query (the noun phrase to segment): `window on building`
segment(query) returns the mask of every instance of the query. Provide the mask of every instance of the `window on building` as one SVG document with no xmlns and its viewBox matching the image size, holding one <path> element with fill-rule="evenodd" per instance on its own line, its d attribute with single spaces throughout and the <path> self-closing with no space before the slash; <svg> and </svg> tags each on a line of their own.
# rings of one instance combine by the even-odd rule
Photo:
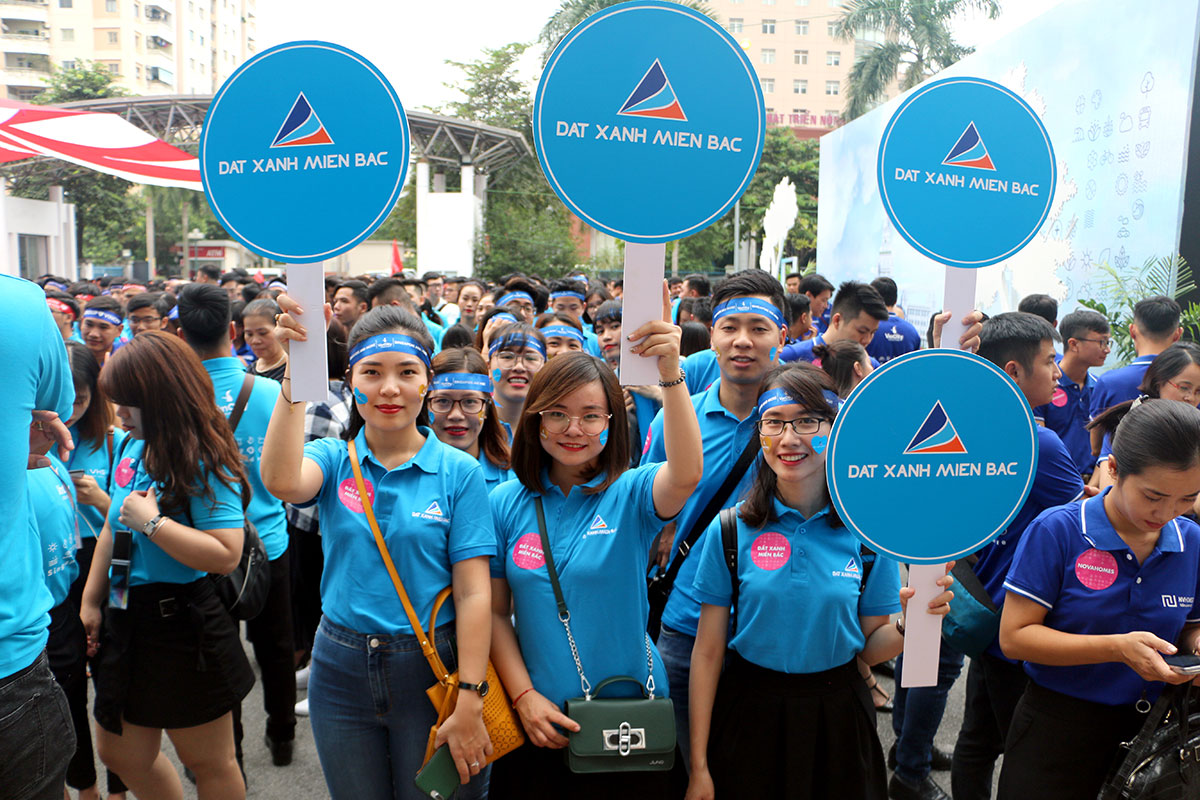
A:
<svg viewBox="0 0 1200 800">
<path fill-rule="evenodd" d="M 105 65 L 110 73 L 111 74 L 116 75 L 120 74 L 120 62 L 110 62 Z"/>
<path fill-rule="evenodd" d="M 826 81 L 825 90 L 826 95 L 830 95 L 835 96 L 840 94 L 840 83 L 837 81 Z"/>
<path fill-rule="evenodd" d="M 774 78 L 760 78 L 760 82 L 763 93 L 768 94 L 774 91 Z"/>
<path fill-rule="evenodd" d="M 114 45 L 119 43 L 119 31 L 107 31 L 107 39 L 108 43 Z"/>
<path fill-rule="evenodd" d="M 72 70 L 76 68 L 77 64 L 76 60 L 70 59 L 72 60 L 64 60 L 61 62 L 63 70 Z"/>
<path fill-rule="evenodd" d="M 794 50 L 793 63 L 796 65 L 808 65 L 808 50 Z"/>
<path fill-rule="evenodd" d="M 75 32 L 73 28 L 62 28 L 61 31 L 61 37 L 62 41 L 67 42 L 71 42 L 75 41 Z"/>
<path fill-rule="evenodd" d="M 775 34 L 776 21 L 773 19 L 763 19 L 761 23 L 761 32 L 764 34 Z"/>
<path fill-rule="evenodd" d="M 827 34 L 832 37 L 836 36 L 837 21 L 827 21 Z"/>
<path fill-rule="evenodd" d="M 805 79 L 795 79 L 793 82 L 793 92 L 797 94 L 807 94 L 807 84 L 809 82 Z"/>
<path fill-rule="evenodd" d="M 794 32 L 798 35 L 807 35 L 809 31 L 809 24 L 808 20 L 796 20 L 794 23 Z"/>
<path fill-rule="evenodd" d="M 840 66 L 840 51 L 827 51 L 827 57 L 826 62 L 827 66 Z"/>
<path fill-rule="evenodd" d="M 761 63 L 765 65 L 770 65 L 775 63 L 776 50 L 772 48 L 765 48 L 761 50 Z"/>
<path fill-rule="evenodd" d="M 133 16 L 136 20 L 139 16 L 140 8 L 138 3 L 133 3 Z"/>
<path fill-rule="evenodd" d="M 809 4 L 809 0 L 795 0 L 795 5 L 799 7 L 807 7 Z"/>
<path fill-rule="evenodd" d="M 58 0 L 58 6 L 61 8 L 73 8 L 73 0 Z"/>
<path fill-rule="evenodd" d="M 744 27 L 744 20 L 741 18 L 729 18 L 728 31 L 731 33 L 743 33 Z"/>
<path fill-rule="evenodd" d="M 142 79 L 142 65 L 138 64 L 135 67 L 135 74 L 137 79 L 140 80 Z"/>
<path fill-rule="evenodd" d="M 117 4 L 117 0 L 105 0 L 105 8 L 106 12 L 111 13 L 115 13 L 118 11 Z"/>
<path fill-rule="evenodd" d="M 205 41 L 205 37 L 202 35 L 200 35 L 199 40 L 199 44 L 204 47 Z"/>
<path fill-rule="evenodd" d="M 189 41 L 195 41 L 195 32 L 194 30 L 190 30 L 189 29 L 188 34 Z"/>
</svg>

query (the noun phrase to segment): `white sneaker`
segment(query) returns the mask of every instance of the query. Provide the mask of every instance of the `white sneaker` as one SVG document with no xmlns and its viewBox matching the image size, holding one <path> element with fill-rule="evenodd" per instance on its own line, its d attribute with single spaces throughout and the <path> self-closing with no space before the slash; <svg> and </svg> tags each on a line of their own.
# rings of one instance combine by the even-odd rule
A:
<svg viewBox="0 0 1200 800">
<path fill-rule="evenodd" d="M 311 665 L 307 665 L 303 668 L 296 671 L 295 676 L 296 686 L 297 690 L 307 690 L 309 678 L 310 675 Z"/>
<path fill-rule="evenodd" d="M 297 716 L 304 717 L 309 717 L 309 701 L 307 697 L 297 702 L 294 712 Z"/>
</svg>

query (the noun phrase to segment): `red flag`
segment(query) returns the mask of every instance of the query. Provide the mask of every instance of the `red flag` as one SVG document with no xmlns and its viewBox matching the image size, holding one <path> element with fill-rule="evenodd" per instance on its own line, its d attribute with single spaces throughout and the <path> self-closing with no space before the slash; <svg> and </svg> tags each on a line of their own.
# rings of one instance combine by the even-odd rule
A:
<svg viewBox="0 0 1200 800">
<path fill-rule="evenodd" d="M 401 274 L 404 268 L 401 253 L 396 240 L 393 240 L 391 274 L 394 275 Z"/>
</svg>

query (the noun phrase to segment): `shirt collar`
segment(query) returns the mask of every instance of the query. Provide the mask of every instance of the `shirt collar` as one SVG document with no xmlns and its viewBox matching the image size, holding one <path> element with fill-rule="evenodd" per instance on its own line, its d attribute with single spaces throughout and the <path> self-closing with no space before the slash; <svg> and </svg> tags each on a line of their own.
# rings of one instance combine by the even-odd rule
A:
<svg viewBox="0 0 1200 800">
<path fill-rule="evenodd" d="M 1130 551 L 1128 544 L 1120 537 L 1111 524 L 1104 508 L 1104 499 L 1112 489 L 1111 485 L 1098 495 L 1084 500 L 1080 505 L 1080 513 L 1083 526 L 1082 534 L 1086 540 L 1098 549 L 1113 552 Z M 1162 528 L 1155 548 L 1163 552 L 1184 552 L 1183 538 L 1177 520 L 1173 519 Z"/>
<path fill-rule="evenodd" d="M 561 489 L 549 479 L 549 467 L 543 466 L 541 470 L 541 478 L 542 486 L 546 489 L 546 493 L 557 491 L 561 495 Z M 573 489 L 593 488 L 601 484 L 606 476 L 606 472 L 602 471 L 591 479 L 582 484 L 571 487 Z"/>
<path fill-rule="evenodd" d="M 1130 364 L 1148 364 L 1152 362 L 1157 356 L 1153 354 L 1149 354 L 1147 355 L 1139 356 L 1134 359 Z"/>
<path fill-rule="evenodd" d="M 210 375 L 235 372 L 244 374 L 246 371 L 244 364 L 240 359 L 232 357 L 220 357 L 203 360 L 202 364 Z"/>
<path fill-rule="evenodd" d="M 450 446 L 441 443 L 429 427 L 418 426 L 418 430 L 425 436 L 425 442 L 412 459 L 396 468 L 401 469 L 413 466 L 433 475 L 439 472 L 443 459 L 442 448 Z M 365 464 L 368 458 L 383 469 L 383 466 L 371 451 L 366 439 L 364 426 L 359 430 L 354 439 L 360 462 Z"/>
<path fill-rule="evenodd" d="M 777 496 L 772 499 L 775 515 L 778 519 L 783 520 L 788 515 L 793 515 L 799 518 L 802 523 L 807 523 L 812 522 L 828 515 L 830 511 L 829 505 L 825 506 L 809 518 L 805 519 L 798 510 L 784 504 Z"/>
<path fill-rule="evenodd" d="M 1072 387 L 1082 389 L 1090 389 L 1095 385 L 1096 379 L 1089 370 L 1086 374 L 1084 385 L 1081 387 L 1077 384 L 1063 371 L 1058 382 L 1060 387 L 1067 388 Z"/>
</svg>

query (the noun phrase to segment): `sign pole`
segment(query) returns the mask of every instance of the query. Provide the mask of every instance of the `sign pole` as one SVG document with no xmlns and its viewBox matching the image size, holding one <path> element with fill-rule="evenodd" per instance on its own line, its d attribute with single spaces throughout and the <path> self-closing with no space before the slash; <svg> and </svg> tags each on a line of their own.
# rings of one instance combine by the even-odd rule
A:
<svg viewBox="0 0 1200 800">
<path fill-rule="evenodd" d="M 622 327 L 621 356 L 619 374 L 620 384 L 624 386 L 655 385 L 660 379 L 656 359 L 644 358 L 631 352 L 630 348 L 636 343 L 627 338 L 628 334 L 650 321 L 662 319 L 662 282 L 665 270 L 665 243 L 643 244 L 630 242 L 625 244 L 625 259 L 622 296 Z"/>
<path fill-rule="evenodd" d="M 286 265 L 287 294 L 299 303 L 304 312 L 299 320 L 308 330 L 307 340 L 303 342 L 294 341 L 290 343 L 289 352 L 292 400 L 322 402 L 328 397 L 328 373 L 326 339 L 324 316 L 325 292 L 322 262 Z"/>
</svg>

